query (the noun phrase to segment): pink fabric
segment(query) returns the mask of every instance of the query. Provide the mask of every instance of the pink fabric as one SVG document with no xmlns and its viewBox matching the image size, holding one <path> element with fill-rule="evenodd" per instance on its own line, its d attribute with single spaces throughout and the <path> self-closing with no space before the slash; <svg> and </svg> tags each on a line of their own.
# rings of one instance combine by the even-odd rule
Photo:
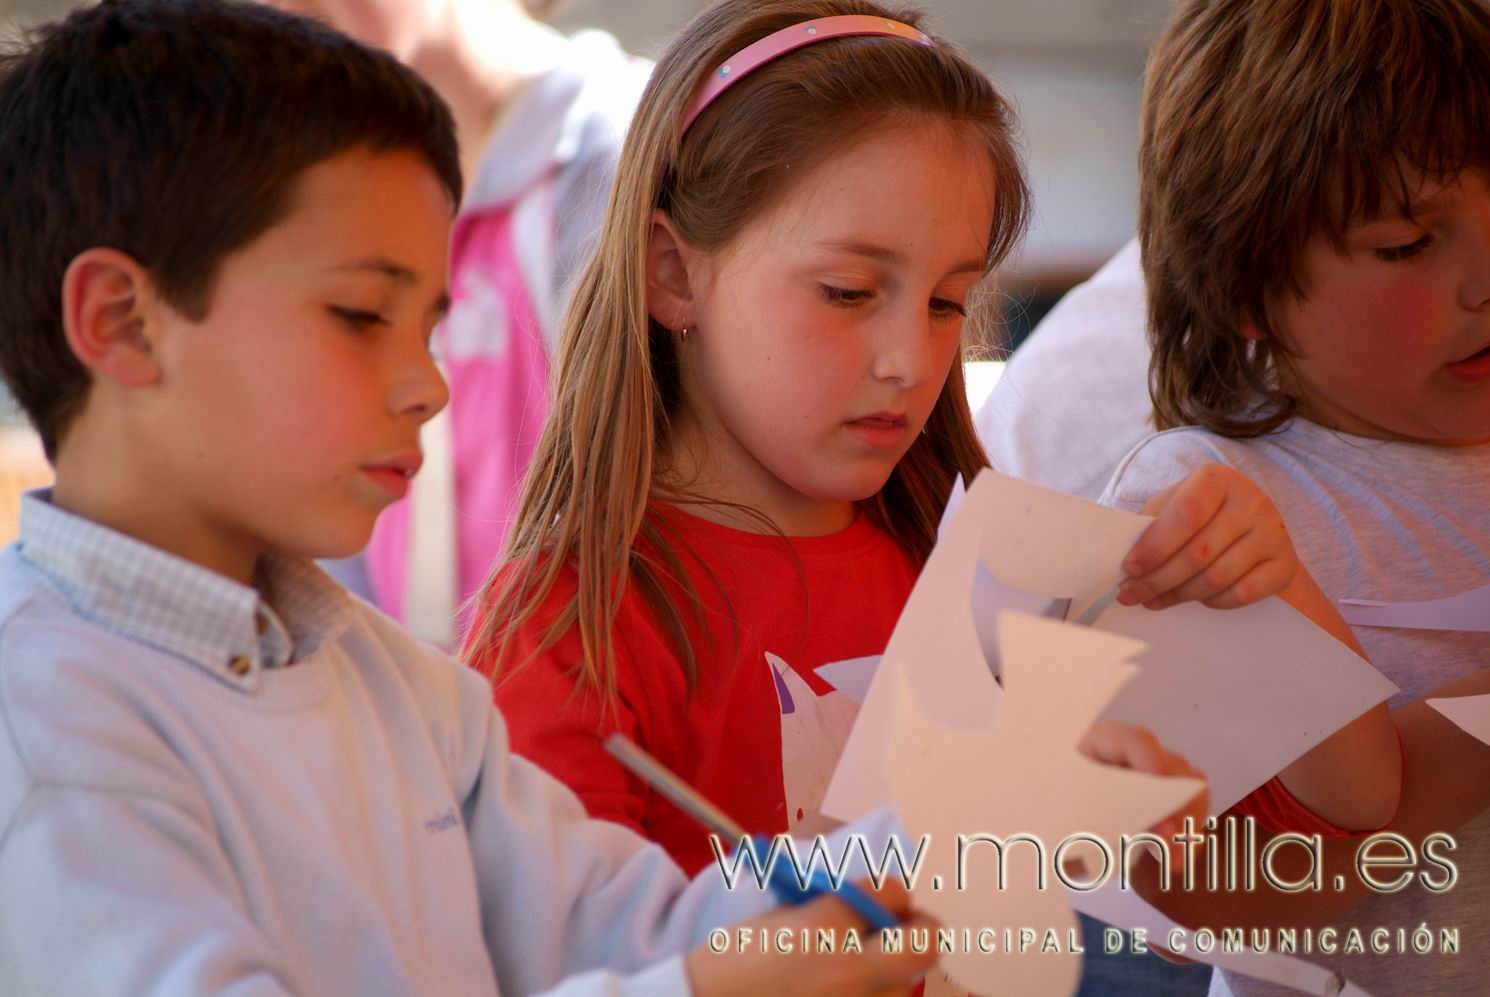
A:
<svg viewBox="0 0 1490 997">
<path fill-rule="evenodd" d="M 449 382 L 456 504 L 457 598 L 462 603 L 475 593 L 501 553 L 521 485 L 549 408 L 547 389 L 549 359 L 531 290 L 526 286 L 514 242 L 510 204 L 458 219 L 452 239 L 451 313 L 436 333 L 437 350 Z M 378 606 L 403 623 L 410 526 L 410 500 L 406 498 L 387 509 L 380 517 L 366 553 L 368 577 Z"/>
</svg>

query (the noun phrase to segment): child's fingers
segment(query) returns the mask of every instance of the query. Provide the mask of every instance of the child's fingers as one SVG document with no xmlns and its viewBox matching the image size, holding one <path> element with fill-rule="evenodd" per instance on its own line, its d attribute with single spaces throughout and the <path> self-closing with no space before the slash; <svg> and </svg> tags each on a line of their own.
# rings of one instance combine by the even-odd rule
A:
<svg viewBox="0 0 1490 997">
<path fill-rule="evenodd" d="M 1165 750 L 1151 732 L 1144 728 L 1126 724 L 1110 723 L 1096 723 L 1089 731 L 1079 746 L 1081 752 L 1094 760 L 1106 764 L 1125 767 L 1161 775 L 1165 764 Z"/>
<path fill-rule="evenodd" d="M 868 990 L 872 992 L 903 993 L 936 965 L 938 955 L 935 945 L 928 945 L 923 952 L 913 952 L 909 943 L 910 932 L 926 930 L 934 938 L 940 923 L 926 915 L 917 913 L 901 924 L 904 940 L 897 952 L 885 950 L 878 935 L 866 941 L 861 958 L 863 962 L 862 968 Z"/>
<path fill-rule="evenodd" d="M 1134 545 L 1124 562 L 1124 571 L 1132 578 L 1143 577 L 1170 560 L 1220 509 L 1226 497 L 1226 491 L 1219 477 L 1205 468 L 1193 474 L 1178 485 L 1157 494 L 1143 507 L 1142 513 L 1157 516 Z"/>
<path fill-rule="evenodd" d="M 1168 593 L 1177 601 L 1197 601 L 1211 605 L 1208 601 L 1235 588 L 1256 568 L 1268 561 L 1276 551 L 1269 532 L 1250 529 L 1213 559 L 1209 565 Z M 1254 601 L 1272 593 L 1253 588 L 1263 577 L 1255 577 L 1232 596 L 1238 605 L 1246 604 L 1246 596 L 1251 595 Z"/>
<path fill-rule="evenodd" d="M 874 897 L 876 901 L 890 913 L 904 919 L 911 911 L 911 896 L 902 881 L 894 877 L 886 877 L 881 887 L 876 890 L 869 879 L 856 880 L 856 885 L 862 890 Z"/>
<path fill-rule="evenodd" d="M 1216 609 L 1232 609 L 1247 605 L 1283 591 L 1297 575 L 1298 563 L 1295 558 L 1273 558 L 1257 563 L 1245 574 L 1225 590 L 1204 600 L 1206 606 Z"/>
<path fill-rule="evenodd" d="M 1145 603 L 1165 594 L 1179 595 L 1180 587 L 1200 578 L 1216 561 L 1219 555 L 1229 550 L 1250 531 L 1252 524 L 1236 503 L 1224 501 L 1214 509 L 1211 517 L 1189 536 L 1168 559 L 1142 576 L 1131 578 L 1122 585 L 1118 599 L 1126 605 Z M 1151 530 L 1168 521 L 1169 513 L 1167 509 L 1154 523 Z"/>
</svg>

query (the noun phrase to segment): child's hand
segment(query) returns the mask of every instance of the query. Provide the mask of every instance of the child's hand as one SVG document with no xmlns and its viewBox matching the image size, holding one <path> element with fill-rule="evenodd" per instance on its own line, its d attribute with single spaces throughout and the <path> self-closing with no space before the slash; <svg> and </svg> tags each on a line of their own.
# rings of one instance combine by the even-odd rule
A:
<svg viewBox="0 0 1490 997">
<path fill-rule="evenodd" d="M 1299 561 L 1281 516 L 1271 501 L 1248 477 L 1225 465 L 1211 464 L 1197 470 L 1180 483 L 1154 496 L 1141 511 L 1156 518 L 1133 547 L 1123 566 L 1129 577 L 1122 585 L 1117 599 L 1124 605 L 1142 604 L 1149 609 L 1162 609 L 1186 601 L 1197 601 L 1216 609 L 1238 608 L 1286 590 L 1299 572 Z"/>
<path fill-rule="evenodd" d="M 1204 774 L 1192 766 L 1184 756 L 1168 750 L 1145 728 L 1128 724 L 1099 722 L 1094 725 L 1078 747 L 1081 752 L 1097 761 L 1164 777 L 1185 776 L 1205 780 Z M 1204 826 L 1209 808 L 1209 794 L 1206 788 L 1184 806 L 1149 830 L 1165 842 L 1169 870 L 1182 870 L 1185 862 L 1184 846 L 1174 839 L 1187 831 L 1184 823 L 1187 818 L 1192 821 L 1191 833 Z M 1140 861 L 1134 865 L 1136 883 L 1158 867 L 1155 861 L 1158 854 L 1151 842 L 1140 846 Z M 1073 871 L 1076 876 L 1090 875 L 1085 869 Z"/>
<path fill-rule="evenodd" d="M 1185 757 L 1164 747 L 1150 731 L 1143 727 L 1121 723 L 1099 722 L 1094 724 L 1078 747 L 1081 753 L 1099 762 L 1164 777 L 1185 776 L 1205 780 L 1205 775 L 1191 765 Z M 1168 841 L 1184 830 L 1183 821 L 1189 816 L 1199 828 L 1206 818 L 1209 806 L 1208 791 L 1202 791 L 1184 806 L 1152 829 L 1154 834 Z"/>
<path fill-rule="evenodd" d="M 839 899 L 826 895 L 802 905 L 779 908 L 750 921 L 727 929 L 732 947 L 720 954 L 703 945 L 689 953 L 685 964 L 697 997 L 753 997 L 758 994 L 906 994 L 938 961 L 934 945 L 918 955 L 906 944 L 895 954 L 882 950 L 879 933 L 869 928 L 863 920 Z M 860 888 L 872 893 L 882 906 L 902 919 L 904 930 L 929 929 L 934 933 L 938 923 L 923 915 L 910 913 L 910 896 L 900 882 L 890 880 L 877 892 L 867 881 L 858 882 Z M 835 932 L 835 952 L 801 952 L 802 929 L 809 929 L 810 940 L 821 927 Z M 843 953 L 842 947 L 848 929 L 858 930 L 863 952 Z M 792 952 L 778 952 L 770 941 L 782 930 L 789 932 Z M 744 951 L 737 951 L 737 929 L 749 927 L 753 933 Z M 764 931 L 769 941 L 763 954 L 759 939 Z"/>
</svg>

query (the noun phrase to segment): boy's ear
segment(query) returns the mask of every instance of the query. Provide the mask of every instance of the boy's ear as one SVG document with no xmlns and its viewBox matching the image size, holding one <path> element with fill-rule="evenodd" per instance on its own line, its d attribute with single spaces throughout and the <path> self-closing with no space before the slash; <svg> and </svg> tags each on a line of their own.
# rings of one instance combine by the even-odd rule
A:
<svg viewBox="0 0 1490 997">
<path fill-rule="evenodd" d="M 62 316 L 65 335 L 72 352 L 94 377 L 103 377 L 125 386 L 143 386 L 158 381 L 160 370 L 152 339 L 147 307 L 154 290 L 146 269 L 126 253 L 106 247 L 92 247 L 74 258 L 65 272 L 62 287 Z"/>
<path fill-rule="evenodd" d="M 695 258 L 679 237 L 671 221 L 663 211 L 653 211 L 652 225 L 647 252 L 647 304 L 650 317 L 666 328 L 677 331 L 692 322 L 693 297 L 688 265 Z"/>
</svg>

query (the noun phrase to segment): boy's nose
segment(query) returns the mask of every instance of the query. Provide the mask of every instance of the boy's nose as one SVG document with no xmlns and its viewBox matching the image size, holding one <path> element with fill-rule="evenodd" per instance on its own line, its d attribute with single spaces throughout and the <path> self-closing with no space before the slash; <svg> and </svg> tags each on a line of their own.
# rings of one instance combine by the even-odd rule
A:
<svg viewBox="0 0 1490 997">
<path fill-rule="evenodd" d="M 1490 219 L 1487 219 L 1481 237 L 1473 248 L 1470 272 L 1464 288 L 1466 300 L 1464 305 L 1471 311 L 1490 311 Z"/>
<path fill-rule="evenodd" d="M 427 352 L 420 350 L 421 356 L 405 373 L 392 388 L 390 402 L 394 413 L 399 415 L 410 414 L 416 415 L 421 423 L 427 421 L 439 412 L 448 404 L 450 396 L 448 386 L 437 364 Z"/>
</svg>

